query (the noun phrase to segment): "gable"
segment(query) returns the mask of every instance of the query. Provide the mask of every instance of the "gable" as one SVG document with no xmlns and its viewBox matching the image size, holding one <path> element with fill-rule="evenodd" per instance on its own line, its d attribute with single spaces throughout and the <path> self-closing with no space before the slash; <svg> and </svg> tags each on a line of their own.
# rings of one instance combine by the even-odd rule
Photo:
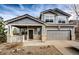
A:
<svg viewBox="0 0 79 59">
<path fill-rule="evenodd" d="M 17 20 L 10 23 L 8 24 L 27 24 L 25 25 L 30 24 L 35 24 L 36 26 L 36 24 L 40 25 L 42 24 L 32 19 L 28 18 L 22 18 L 24 19 Z"/>
<path fill-rule="evenodd" d="M 54 11 L 57 15 L 58 16 L 64 16 L 68 17 L 68 16 L 56 11 Z"/>
<path fill-rule="evenodd" d="M 57 8 L 53 9 L 49 9 L 42 12 L 41 13 L 41 14 L 50 13 L 57 15 L 61 15 L 65 16 L 70 17 L 70 14 L 67 13 Z"/>
<path fill-rule="evenodd" d="M 56 14 L 49 12 L 43 14 L 45 19 L 46 16 L 56 17 L 55 16 L 67 17 L 69 17 L 58 12 L 54 11 Z"/>
<path fill-rule="evenodd" d="M 42 15 L 47 16 L 51 15 L 49 16 L 55 16 L 57 14 L 50 13 L 46 13 Z"/>
<path fill-rule="evenodd" d="M 70 17 L 71 15 L 57 8 L 56 8 L 52 10 L 54 11 L 53 12 L 66 16 Z"/>
<path fill-rule="evenodd" d="M 44 22 L 39 19 L 27 14 L 23 14 L 25 15 L 19 16 L 18 17 L 5 21 L 5 23 L 6 25 L 11 24 L 44 24 Z"/>
</svg>

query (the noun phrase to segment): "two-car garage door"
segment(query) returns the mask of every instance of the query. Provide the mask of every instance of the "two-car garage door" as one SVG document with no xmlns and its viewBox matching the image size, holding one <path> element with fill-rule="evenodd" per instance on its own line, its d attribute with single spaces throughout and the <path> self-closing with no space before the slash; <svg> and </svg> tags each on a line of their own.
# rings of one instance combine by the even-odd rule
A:
<svg viewBox="0 0 79 59">
<path fill-rule="evenodd" d="M 61 31 L 55 30 L 56 31 L 52 30 L 47 30 L 47 34 L 48 40 L 70 40 L 70 31 L 65 30 Z"/>
</svg>

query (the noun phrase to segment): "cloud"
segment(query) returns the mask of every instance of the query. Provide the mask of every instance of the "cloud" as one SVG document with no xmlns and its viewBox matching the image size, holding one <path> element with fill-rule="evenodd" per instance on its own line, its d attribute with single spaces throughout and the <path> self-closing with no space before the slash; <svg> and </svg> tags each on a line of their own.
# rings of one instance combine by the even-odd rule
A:
<svg viewBox="0 0 79 59">
<path fill-rule="evenodd" d="M 16 17 L 15 15 L 5 14 L 0 14 L 0 16 L 4 18 L 4 20 L 6 20 Z"/>
<path fill-rule="evenodd" d="M 15 17 L 18 16 L 25 14 L 29 14 L 33 16 L 38 17 L 40 15 L 40 11 L 41 12 L 48 9 L 58 8 L 62 10 L 68 12 L 66 13 L 74 14 L 72 13 L 71 12 L 69 8 L 67 8 L 71 5 L 65 4 L 4 4 L 0 5 L 0 16 L 1 16 L 5 19 L 3 20 L 7 20 Z"/>
</svg>

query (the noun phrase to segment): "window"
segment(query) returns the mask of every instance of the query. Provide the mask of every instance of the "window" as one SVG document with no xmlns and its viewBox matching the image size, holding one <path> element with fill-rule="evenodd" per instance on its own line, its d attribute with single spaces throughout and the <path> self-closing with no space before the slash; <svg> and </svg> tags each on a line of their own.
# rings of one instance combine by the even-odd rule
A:
<svg viewBox="0 0 79 59">
<path fill-rule="evenodd" d="M 50 19 L 50 22 L 53 22 L 53 19 Z"/>
<path fill-rule="evenodd" d="M 58 23 L 61 23 L 61 20 L 59 20 Z"/>
<path fill-rule="evenodd" d="M 47 15 L 45 18 L 45 21 L 48 22 L 53 22 L 54 18 L 55 17 L 51 15 Z"/>
<path fill-rule="evenodd" d="M 49 19 L 45 19 L 47 23 L 48 21 L 49 23 Z"/>
<path fill-rule="evenodd" d="M 15 27 L 13 30 L 13 35 L 20 35 L 19 28 Z"/>
<path fill-rule="evenodd" d="M 58 23 L 65 23 L 65 20 L 67 20 L 67 17 L 65 16 L 57 16 L 58 21 L 59 19 Z"/>
<path fill-rule="evenodd" d="M 62 23 L 65 23 L 65 21 L 62 21 Z"/>
<path fill-rule="evenodd" d="M 58 16 L 56 17 L 60 20 L 67 20 L 67 17 L 65 16 Z"/>
<path fill-rule="evenodd" d="M 26 34 L 27 36 L 27 29 L 25 28 L 21 28 L 20 30 L 22 35 Z"/>
<path fill-rule="evenodd" d="M 58 23 L 65 23 L 65 21 L 59 20 Z"/>
<path fill-rule="evenodd" d="M 46 19 L 46 22 L 53 22 L 53 19 Z"/>
</svg>

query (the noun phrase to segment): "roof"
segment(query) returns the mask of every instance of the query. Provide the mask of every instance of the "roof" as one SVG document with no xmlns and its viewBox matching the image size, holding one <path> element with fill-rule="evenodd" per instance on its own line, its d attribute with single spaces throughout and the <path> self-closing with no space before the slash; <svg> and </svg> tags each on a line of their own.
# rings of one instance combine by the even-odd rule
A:
<svg viewBox="0 0 79 59">
<path fill-rule="evenodd" d="M 56 9 L 52 9 L 55 11 L 67 16 L 70 17 L 71 15 L 57 8 L 54 8 Z"/>
<path fill-rule="evenodd" d="M 72 24 L 79 24 L 79 20 L 70 20 L 69 23 Z"/>
<path fill-rule="evenodd" d="M 41 20 L 32 16 L 28 14 L 24 14 L 24 15 L 19 16 L 6 21 L 5 20 L 5 24 L 8 24 L 18 20 L 20 20 L 24 18 L 29 18 L 40 23 L 44 24 L 45 23 Z M 55 12 L 58 12 L 69 17 L 70 17 L 70 14 L 67 13 L 57 8 L 53 9 L 49 9 L 42 12 L 41 11 L 40 18 L 42 14 L 43 13 L 50 12 L 54 14 L 58 14 Z"/>
<path fill-rule="evenodd" d="M 24 15 L 13 18 L 6 21 L 4 22 L 7 24 L 11 23 L 15 21 L 20 20 L 24 18 L 29 18 L 33 20 L 43 24 L 43 21 L 39 20 L 39 19 L 32 16 L 28 14 L 24 14 Z"/>
<path fill-rule="evenodd" d="M 56 14 L 58 14 L 55 12 L 58 12 L 66 16 L 70 17 L 71 15 L 57 8 L 53 9 L 49 9 L 41 12 L 41 14 L 44 13 L 50 12 Z M 41 16 L 41 15 L 40 14 L 40 16 Z"/>
</svg>

